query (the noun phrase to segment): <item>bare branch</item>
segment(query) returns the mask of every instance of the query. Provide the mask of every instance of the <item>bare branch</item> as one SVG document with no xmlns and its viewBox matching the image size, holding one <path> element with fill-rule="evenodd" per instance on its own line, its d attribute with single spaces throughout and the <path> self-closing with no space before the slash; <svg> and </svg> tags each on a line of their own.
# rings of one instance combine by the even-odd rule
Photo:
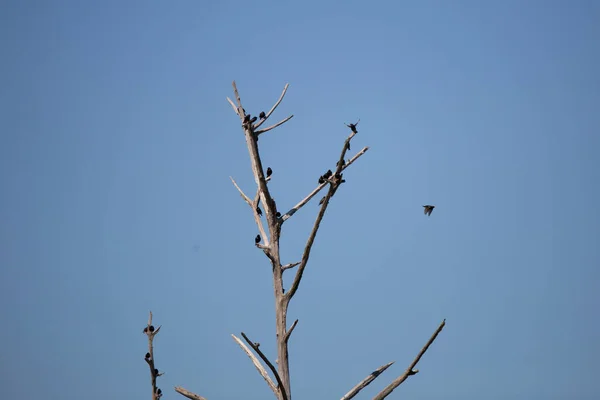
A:
<svg viewBox="0 0 600 400">
<path fill-rule="evenodd" d="M 290 116 L 279 122 L 275 124 L 264 129 L 258 130 L 254 132 L 256 133 L 254 134 L 259 135 L 275 128 L 283 124 L 293 118 L 293 115 L 290 115 Z M 253 128 L 255 129 L 258 127 L 256 126 Z"/>
<path fill-rule="evenodd" d="M 208 400 L 203 397 L 189 391 L 183 388 L 178 386 L 173 389 L 180 394 L 192 400 Z"/>
<path fill-rule="evenodd" d="M 289 339 L 298 322 L 298 319 L 296 319 L 292 325 L 287 331 L 285 335 L 285 341 L 287 342 Z"/>
<path fill-rule="evenodd" d="M 233 102 L 229 97 L 227 97 L 227 101 L 229 102 L 233 109 L 236 114 L 236 115 L 240 116 L 239 115 L 237 108 Z"/>
<path fill-rule="evenodd" d="M 244 193 L 233 178 L 230 175 L 230 178 L 232 182 L 239 192 L 242 197 L 251 208 L 253 206 L 252 202 L 248 196 L 244 194 Z"/>
<path fill-rule="evenodd" d="M 301 208 L 306 204 L 319 192 L 329 183 L 325 182 L 325 183 L 321 184 L 316 188 L 307 196 L 303 199 L 291 209 L 282 216 L 282 221 L 289 219 L 293 215 Z M 364 147 L 362 150 L 349 160 L 345 164 L 342 168 L 342 171 L 349 167 L 353 163 L 367 151 L 370 147 Z"/>
<path fill-rule="evenodd" d="M 269 376 L 267 372 L 260 362 L 241 340 L 232 334 L 233 338 L 252 361 L 258 371 L 265 380 L 274 393 L 278 400 L 279 393 L 277 388 L 274 383 Z"/>
<path fill-rule="evenodd" d="M 434 341 L 445 325 L 445 318 L 426 344 L 421 350 L 417 356 L 410 365 L 404 373 L 404 374 L 395 379 L 395 380 L 374 397 L 373 400 L 382 400 L 390 394 L 396 388 L 406 380 L 410 376 L 417 374 L 419 371 L 414 369 L 422 357 Z"/>
<path fill-rule="evenodd" d="M 295 262 L 297 263 L 293 263 L 287 264 L 281 267 L 282 269 L 282 271 L 293 268 L 300 264 L 300 262 Z"/>
<path fill-rule="evenodd" d="M 342 181 L 340 173 L 346 167 L 346 163 L 343 162 L 351 140 L 357 133 L 353 131 L 345 141 L 341 153 L 334 176 L 335 183 L 329 182 L 330 188 L 322 203 L 320 210 L 306 244 L 301 261 L 291 286 L 288 292 L 284 296 L 287 303 L 288 304 L 297 291 L 305 268 L 307 264 L 316 235 L 330 200 L 337 190 Z M 369 147 L 365 147 L 359 154 L 352 159 L 356 159 L 366 151 Z M 286 215 L 292 215 L 289 211 Z M 326 184 L 326 183 L 319 185 L 322 186 Z"/>
<path fill-rule="evenodd" d="M 150 371 L 151 375 L 152 395 L 152 400 L 158 400 L 162 396 L 162 392 L 157 386 L 156 382 L 156 378 L 162 374 L 156 369 L 155 364 L 155 360 L 153 350 L 153 340 L 155 336 L 160 330 L 160 325 L 156 330 L 152 324 L 152 320 L 153 316 L 151 310 L 149 313 L 148 325 L 144 328 L 143 333 L 147 335 L 148 339 L 148 353 L 146 353 L 145 360 L 149 366 Z"/>
<path fill-rule="evenodd" d="M 349 400 L 352 398 L 379 376 L 379 375 L 392 365 L 394 363 L 393 361 L 384 365 L 383 365 L 374 371 L 354 387 L 345 395 L 340 400 Z"/>
<path fill-rule="evenodd" d="M 283 400 L 287 400 L 286 390 L 281 380 L 276 368 L 273 365 L 259 348 L 260 345 L 251 341 L 242 331 L 241 334 L 246 341 L 269 367 L 277 380 L 279 389 Z"/>
<path fill-rule="evenodd" d="M 278 100 L 275 104 L 269 111 L 266 115 L 264 119 L 258 122 L 254 127 L 254 129 L 258 129 L 269 117 L 274 111 L 281 102 L 283 99 L 290 84 L 286 84 Z"/>
</svg>

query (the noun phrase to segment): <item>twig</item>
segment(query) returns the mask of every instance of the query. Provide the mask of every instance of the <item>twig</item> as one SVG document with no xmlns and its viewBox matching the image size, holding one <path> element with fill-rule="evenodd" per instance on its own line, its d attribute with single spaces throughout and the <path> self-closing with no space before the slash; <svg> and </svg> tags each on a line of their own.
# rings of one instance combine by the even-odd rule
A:
<svg viewBox="0 0 600 400">
<path fill-rule="evenodd" d="M 205 398 L 189 391 L 183 388 L 178 386 L 173 389 L 180 394 L 192 400 L 206 400 Z"/>
<path fill-rule="evenodd" d="M 274 383 L 269 376 L 267 372 L 260 362 L 241 340 L 232 334 L 231 335 L 236 342 L 248 356 L 252 361 L 258 371 L 265 380 L 274 393 L 277 399 L 279 398 L 278 390 Z"/>
<path fill-rule="evenodd" d="M 445 325 L 445 318 L 426 344 L 421 350 L 417 356 L 410 365 L 404 373 L 404 374 L 395 379 L 395 380 L 374 397 L 373 400 L 381 400 L 388 396 L 391 392 L 401 384 L 410 376 L 417 374 L 419 371 L 414 369 L 422 357 L 434 341 Z"/>
<path fill-rule="evenodd" d="M 255 135 L 259 135 L 266 132 L 271 130 L 283 124 L 293 118 L 293 115 L 290 115 L 290 116 L 279 122 L 273 125 L 263 129 L 255 131 Z M 255 129 L 258 127 L 256 126 L 253 128 Z"/>
<path fill-rule="evenodd" d="M 392 365 L 394 362 L 390 362 L 390 363 L 383 365 L 374 371 L 360 382 L 341 398 L 341 400 L 349 400 L 352 398 L 379 376 L 379 375 Z"/>
<path fill-rule="evenodd" d="M 278 383 L 279 389 L 282 395 L 282 400 L 287 400 L 286 390 L 280 378 L 276 368 L 273 365 L 259 348 L 259 344 L 252 342 L 242 331 L 241 334 L 246 341 L 269 367 L 274 375 Z"/>
<path fill-rule="evenodd" d="M 274 111 L 281 102 L 283 99 L 290 84 L 286 84 L 279 98 L 275 104 L 269 111 L 266 115 L 264 119 L 258 122 L 254 127 L 254 129 L 258 129 L 269 117 Z"/>
<path fill-rule="evenodd" d="M 327 182 L 319 185 L 314 190 L 291 209 L 282 216 L 282 221 L 289 219 L 293 215 L 301 208 L 306 204 L 319 192 L 329 183 Z M 360 157 L 369 150 L 369 147 L 365 147 L 353 157 L 342 167 L 342 171 L 349 167 L 353 163 Z"/>
<path fill-rule="evenodd" d="M 229 102 L 233 109 L 236 114 L 236 115 L 240 116 L 239 115 L 237 108 L 233 102 L 229 97 L 227 97 L 227 101 Z"/>
<path fill-rule="evenodd" d="M 300 262 L 297 262 L 293 263 L 287 264 L 281 267 L 282 271 L 293 268 L 300 264 Z"/>
<path fill-rule="evenodd" d="M 287 342 L 289 339 L 298 322 L 298 319 L 296 319 L 292 325 L 287 331 L 285 335 L 285 341 Z"/>
<path fill-rule="evenodd" d="M 148 324 L 144 329 L 143 333 L 147 335 L 148 339 L 148 346 L 149 350 L 146 355 L 145 360 L 149 366 L 151 375 L 152 395 L 152 400 L 158 400 L 162 395 L 162 391 L 157 387 L 156 382 L 156 378 L 161 375 L 155 367 L 155 360 L 153 350 L 153 340 L 155 336 L 160 330 L 160 325 L 156 330 L 152 324 L 152 313 L 150 310 L 149 315 Z"/>
<path fill-rule="evenodd" d="M 230 178 L 232 182 L 239 192 L 241 196 L 246 202 L 251 208 L 252 206 L 252 202 L 248 196 L 243 192 L 234 179 L 230 176 Z"/>
</svg>

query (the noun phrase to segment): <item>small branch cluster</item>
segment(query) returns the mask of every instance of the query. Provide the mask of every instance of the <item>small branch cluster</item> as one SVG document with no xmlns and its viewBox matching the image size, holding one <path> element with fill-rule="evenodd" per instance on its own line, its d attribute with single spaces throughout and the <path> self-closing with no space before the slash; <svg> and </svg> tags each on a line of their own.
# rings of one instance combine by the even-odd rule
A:
<svg viewBox="0 0 600 400">
<path fill-rule="evenodd" d="M 154 338 L 159 332 L 161 327 L 155 328 L 152 324 L 152 312 L 150 312 L 147 326 L 144 328 L 143 333 L 147 335 L 148 339 L 148 351 L 145 356 L 145 360 L 149 366 L 150 370 L 152 390 L 152 400 L 159 400 L 162 396 L 162 390 L 157 387 L 156 378 L 163 375 L 155 366 L 155 359 L 153 349 L 153 342 Z"/>
</svg>

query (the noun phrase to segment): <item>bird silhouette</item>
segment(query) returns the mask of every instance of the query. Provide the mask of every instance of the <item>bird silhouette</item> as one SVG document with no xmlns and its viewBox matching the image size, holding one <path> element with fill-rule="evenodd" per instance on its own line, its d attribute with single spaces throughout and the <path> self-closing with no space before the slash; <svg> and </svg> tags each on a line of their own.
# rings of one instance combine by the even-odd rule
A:
<svg viewBox="0 0 600 400">
<path fill-rule="evenodd" d="M 424 205 L 424 214 L 430 216 L 432 212 L 435 207 L 436 206 L 430 205 Z"/>
<path fill-rule="evenodd" d="M 258 208 L 257 206 L 256 211 L 259 217 L 262 216 L 262 211 L 259 206 Z"/>
<path fill-rule="evenodd" d="M 261 113 L 260 111 L 259 118 L 261 119 L 265 119 L 266 117 L 266 115 L 264 111 L 262 111 Z"/>
<path fill-rule="evenodd" d="M 270 177 L 273 171 L 272 170 L 269 166 L 267 169 L 266 176 L 267 178 Z"/>
<path fill-rule="evenodd" d="M 350 128 L 353 133 L 358 133 L 357 128 L 356 128 L 359 122 L 360 122 L 360 118 L 355 124 L 350 123 L 345 125 Z"/>
<path fill-rule="evenodd" d="M 261 236 L 259 235 L 258 234 L 255 238 L 255 244 L 259 244 L 261 240 Z"/>
</svg>

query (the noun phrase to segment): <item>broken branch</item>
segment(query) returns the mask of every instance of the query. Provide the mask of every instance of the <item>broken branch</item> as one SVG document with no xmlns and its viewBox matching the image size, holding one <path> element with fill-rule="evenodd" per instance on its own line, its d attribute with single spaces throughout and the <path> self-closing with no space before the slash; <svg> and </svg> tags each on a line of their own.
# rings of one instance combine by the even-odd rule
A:
<svg viewBox="0 0 600 400">
<path fill-rule="evenodd" d="M 232 335 L 233 338 L 252 361 L 258 371 L 265 380 L 274 393 L 277 399 L 278 397 L 278 390 L 274 383 L 269 376 L 267 372 L 258 359 L 254 356 L 243 342 L 233 334 Z"/>
<path fill-rule="evenodd" d="M 410 376 L 417 374 L 419 371 L 414 369 L 422 357 L 434 341 L 445 325 L 445 318 L 426 344 L 421 350 L 417 356 L 410 365 L 404 373 L 396 379 L 372 399 L 375 400 L 382 400 L 386 397 L 396 388 L 401 384 Z"/>
<path fill-rule="evenodd" d="M 293 268 L 300 264 L 300 262 L 295 262 L 297 263 L 293 263 L 287 264 L 281 267 L 282 271 Z"/>
<path fill-rule="evenodd" d="M 298 322 L 298 319 L 296 319 L 292 325 L 287 331 L 285 335 L 285 341 L 287 342 L 289 339 Z"/>
<path fill-rule="evenodd" d="M 380 367 L 374 371 L 360 382 L 354 387 L 345 395 L 340 400 L 349 400 L 352 398 L 379 376 L 379 375 L 392 365 L 394 362 L 392 361 Z"/>
</svg>

